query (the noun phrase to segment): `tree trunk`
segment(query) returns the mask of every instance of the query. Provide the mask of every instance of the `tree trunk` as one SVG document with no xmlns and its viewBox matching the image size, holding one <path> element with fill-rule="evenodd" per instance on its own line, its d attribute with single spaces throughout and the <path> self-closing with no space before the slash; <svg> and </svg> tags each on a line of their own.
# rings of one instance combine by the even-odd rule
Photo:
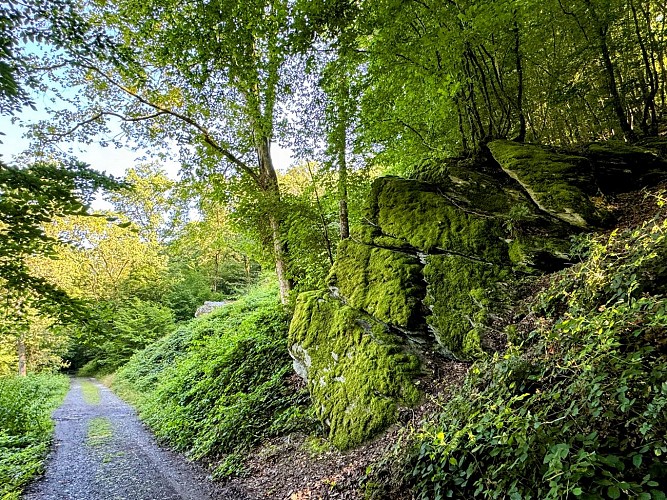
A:
<svg viewBox="0 0 667 500">
<path fill-rule="evenodd" d="M 279 286 L 281 303 L 288 304 L 289 294 L 293 287 L 293 283 L 289 276 L 288 267 L 288 250 L 282 238 L 281 230 L 282 222 L 277 205 L 280 203 L 280 194 L 277 176 L 272 161 L 270 150 L 270 140 L 265 137 L 258 139 L 256 147 L 260 169 L 260 187 L 262 190 L 276 206 L 276 210 L 271 210 L 267 214 L 271 231 L 271 237 L 273 245 L 276 270 Z"/>
<path fill-rule="evenodd" d="M 584 0 L 595 26 L 596 35 L 598 39 L 598 45 L 601 54 L 607 89 L 610 96 L 612 105 L 620 126 L 625 138 L 628 142 L 635 142 L 637 137 L 628 120 L 618 88 L 613 64 L 607 40 L 607 35 L 608 27 L 599 17 L 591 1 L 592 0 Z"/>
<path fill-rule="evenodd" d="M 339 110 L 339 118 L 342 122 L 337 125 L 340 129 L 337 140 L 338 172 L 339 176 L 338 181 L 339 211 L 340 235 L 341 241 L 350 237 L 349 227 L 348 204 L 348 177 L 346 157 L 347 131 L 347 113 L 343 110 Z"/>
<path fill-rule="evenodd" d="M 23 336 L 20 336 L 17 341 L 18 361 L 18 375 L 23 377 L 27 375 L 27 361 L 26 348 Z"/>
<path fill-rule="evenodd" d="M 516 12 L 513 14 L 515 15 L 513 29 L 515 41 L 515 47 L 516 67 L 518 83 L 517 84 L 517 109 L 519 117 L 519 133 L 516 139 L 516 141 L 523 143 L 526 137 L 526 120 L 523 107 L 523 92 L 524 88 L 523 69 L 520 48 L 520 35 L 518 23 L 516 19 Z"/>
</svg>

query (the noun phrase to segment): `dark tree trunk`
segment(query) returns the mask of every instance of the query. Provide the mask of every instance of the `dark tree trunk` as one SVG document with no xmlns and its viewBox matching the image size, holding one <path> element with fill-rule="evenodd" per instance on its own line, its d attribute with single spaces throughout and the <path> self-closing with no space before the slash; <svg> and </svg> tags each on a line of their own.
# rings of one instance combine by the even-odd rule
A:
<svg viewBox="0 0 667 500">
<path fill-rule="evenodd" d="M 591 0 L 583 0 L 588 9 L 595 27 L 596 35 L 601 56 L 604 71 L 607 90 L 611 99 L 611 104 L 625 138 L 629 142 L 635 142 L 637 137 L 630 124 L 619 92 L 614 68 L 607 40 L 608 27 L 599 17 Z"/>
<path fill-rule="evenodd" d="M 523 108 L 523 94 L 524 88 L 523 69 L 520 48 L 520 35 L 518 23 L 515 16 L 513 28 L 515 43 L 515 47 L 516 67 L 518 83 L 517 84 L 517 109 L 519 120 L 519 133 L 516 139 L 519 142 L 525 142 L 526 134 L 526 119 Z"/>
</svg>

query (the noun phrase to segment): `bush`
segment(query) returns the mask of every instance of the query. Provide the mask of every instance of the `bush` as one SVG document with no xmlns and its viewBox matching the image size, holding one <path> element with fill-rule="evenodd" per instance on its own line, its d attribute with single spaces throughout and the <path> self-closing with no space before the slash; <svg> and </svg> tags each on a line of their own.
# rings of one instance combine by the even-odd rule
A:
<svg viewBox="0 0 667 500">
<path fill-rule="evenodd" d="M 54 426 L 50 416 L 51 412 L 60 405 L 69 387 L 69 381 L 65 376 L 44 374 L 25 377 L 0 377 L 0 498 L 17 498 L 21 490 L 31 479 L 42 471 L 42 466 L 48 452 Z"/>
<path fill-rule="evenodd" d="M 667 221 L 661 218 L 634 230 L 590 241 L 585 262 L 561 273 L 553 287 L 536 299 L 534 308 L 542 314 L 541 327 L 515 342 L 504 356 L 474 365 L 463 388 L 444 406 L 440 415 L 417 434 L 407 472 L 419 498 L 563 498 L 568 497 L 661 499 L 667 479 L 667 361 L 667 299 L 654 293 L 662 291 L 667 259 L 663 250 L 667 235 Z"/>
<path fill-rule="evenodd" d="M 126 362 L 133 354 L 149 344 L 173 331 L 174 327 L 174 315 L 168 307 L 134 298 L 120 303 L 109 302 L 97 304 L 99 319 L 91 328 L 90 324 L 76 334 L 83 341 L 73 346 L 72 358 L 75 363 L 84 363 L 78 369 L 77 374 L 84 377 L 108 375 Z"/>
<path fill-rule="evenodd" d="M 180 326 L 175 332 L 135 355 L 117 374 L 112 384 L 119 394 L 137 405 L 140 415 L 158 436 L 180 451 L 186 451 L 194 458 L 217 458 L 237 454 L 267 438 L 308 425 L 310 417 L 306 408 L 307 394 L 304 390 L 295 391 L 288 381 L 291 371 L 291 360 L 287 353 L 288 316 L 278 301 L 276 290 L 272 287 L 257 290 L 234 303 Z M 226 460 L 223 465 L 227 473 L 238 472 L 238 460 Z"/>
</svg>

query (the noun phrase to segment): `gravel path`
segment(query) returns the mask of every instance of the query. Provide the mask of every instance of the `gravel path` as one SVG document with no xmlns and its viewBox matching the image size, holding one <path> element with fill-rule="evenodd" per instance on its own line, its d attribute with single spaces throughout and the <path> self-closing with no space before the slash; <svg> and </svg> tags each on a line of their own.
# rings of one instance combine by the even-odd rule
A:
<svg viewBox="0 0 667 500">
<path fill-rule="evenodd" d="M 23 498 L 31 500 L 57 499 L 78 500 L 169 500 L 184 499 L 193 500 L 214 499 L 247 500 L 248 496 L 238 489 L 225 488 L 211 482 L 202 468 L 187 461 L 179 455 L 159 447 L 150 433 L 138 419 L 134 410 L 105 387 L 93 379 L 73 379 L 70 390 L 63 404 L 53 415 L 56 425 L 53 450 L 46 464 L 46 474 L 27 489 Z"/>
</svg>

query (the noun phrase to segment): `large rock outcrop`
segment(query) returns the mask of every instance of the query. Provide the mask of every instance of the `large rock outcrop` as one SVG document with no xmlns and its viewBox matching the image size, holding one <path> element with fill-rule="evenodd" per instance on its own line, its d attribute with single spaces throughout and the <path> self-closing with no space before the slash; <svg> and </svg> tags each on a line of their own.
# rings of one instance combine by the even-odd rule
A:
<svg viewBox="0 0 667 500">
<path fill-rule="evenodd" d="M 424 354 L 436 352 L 453 358 L 474 359 L 496 349 L 500 340 L 492 321 L 510 305 L 514 282 L 518 276 L 556 270 L 568 262 L 569 236 L 609 224 L 613 217 L 604 205 L 604 195 L 624 190 L 628 183 L 616 183 L 603 165 L 608 164 L 620 175 L 631 175 L 636 187 L 663 177 L 667 165 L 650 150 L 611 144 L 589 144 L 572 153 L 498 140 L 489 145 L 489 157 L 484 161 L 429 160 L 416 168 L 413 178 L 383 177 L 373 183 L 363 224 L 355 229 L 351 238 L 341 243 L 329 279 L 329 290 L 300 294 L 290 329 L 290 349 L 298 373 L 306 379 L 320 418 L 329 426 L 332 442 L 342 448 L 357 445 L 394 421 L 399 406 L 413 404 L 418 398 L 415 382 Z"/>
</svg>

